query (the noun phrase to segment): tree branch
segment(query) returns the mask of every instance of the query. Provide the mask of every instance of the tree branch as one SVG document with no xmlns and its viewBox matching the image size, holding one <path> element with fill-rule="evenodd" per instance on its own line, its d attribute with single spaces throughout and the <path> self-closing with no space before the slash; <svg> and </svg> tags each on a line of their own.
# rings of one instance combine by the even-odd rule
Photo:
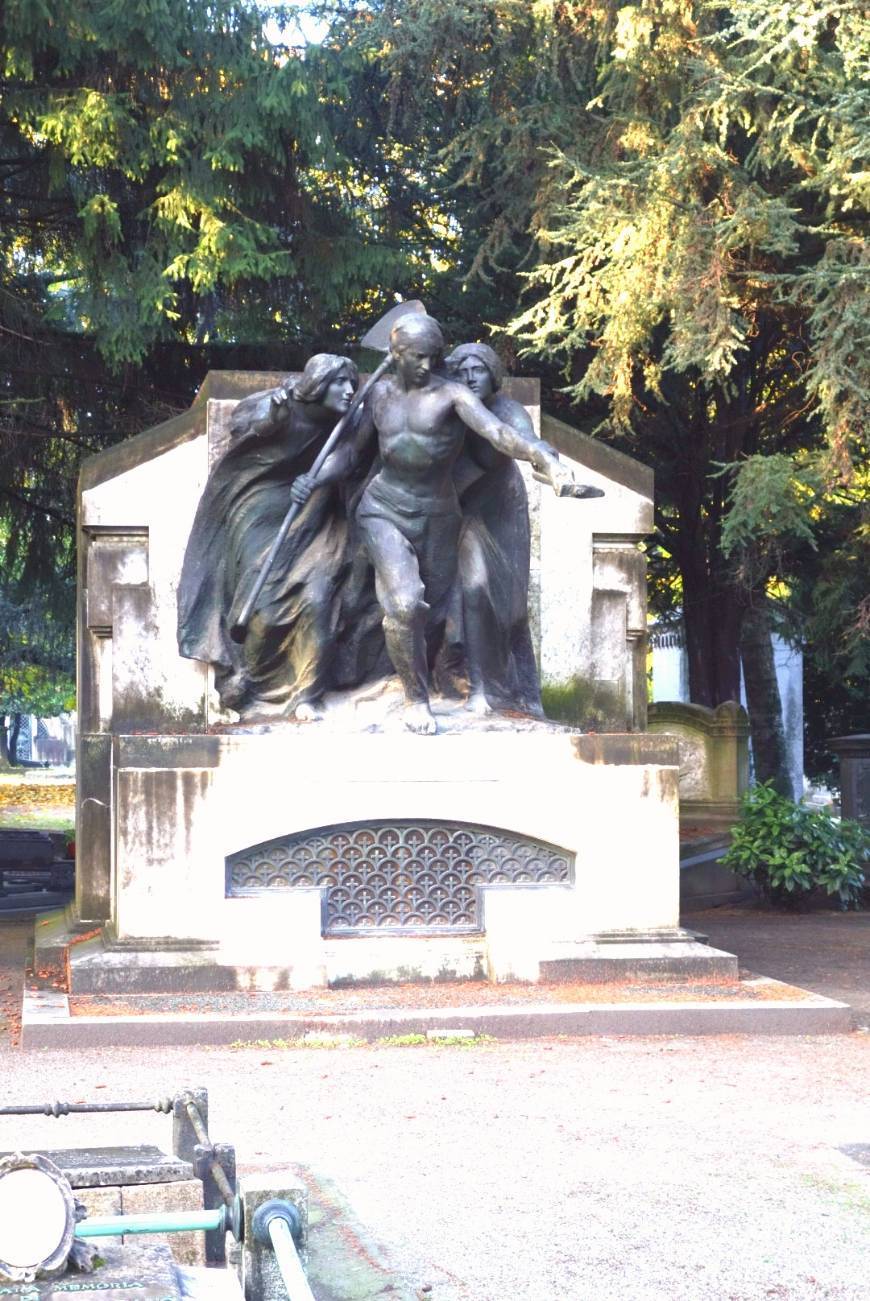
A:
<svg viewBox="0 0 870 1301">
<path fill-rule="evenodd" d="M 54 507 L 33 501 L 4 485 L 0 485 L 0 495 L 4 496 L 25 506 L 35 513 L 43 513 L 71 528 L 74 527 L 75 522 L 73 518 Z"/>
</svg>

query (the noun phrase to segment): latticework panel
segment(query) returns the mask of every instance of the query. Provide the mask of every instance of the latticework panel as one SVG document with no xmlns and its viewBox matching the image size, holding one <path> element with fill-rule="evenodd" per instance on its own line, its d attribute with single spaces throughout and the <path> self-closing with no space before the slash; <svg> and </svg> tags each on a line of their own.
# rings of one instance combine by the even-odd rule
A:
<svg viewBox="0 0 870 1301">
<path fill-rule="evenodd" d="M 258 894 L 307 886 L 326 889 L 325 934 L 388 932 L 477 931 L 481 928 L 478 886 L 499 883 L 568 883 L 572 878 L 572 859 L 563 849 L 497 829 L 466 824 L 422 821 L 370 822 L 318 829 L 284 837 L 240 852 L 227 858 L 227 894 L 234 895 Z"/>
</svg>

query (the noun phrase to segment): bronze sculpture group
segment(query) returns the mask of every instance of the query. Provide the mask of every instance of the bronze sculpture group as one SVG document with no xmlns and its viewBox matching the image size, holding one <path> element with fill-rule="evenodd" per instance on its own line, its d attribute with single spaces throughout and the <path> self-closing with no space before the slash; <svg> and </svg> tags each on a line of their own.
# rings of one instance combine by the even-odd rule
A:
<svg viewBox="0 0 870 1301">
<path fill-rule="evenodd" d="M 326 691 L 344 691 L 396 673 L 404 692 L 404 724 L 411 731 L 427 735 L 437 730 L 430 706 L 431 689 L 462 696 L 474 714 L 507 709 L 540 716 L 540 694 L 528 623 L 529 526 L 526 490 L 515 462 L 524 460 L 561 495 L 592 496 L 600 492 L 577 485 L 553 448 L 536 437 L 525 409 L 499 392 L 504 372 L 494 351 L 482 343 L 462 345 L 444 359 L 444 340 L 438 323 L 425 314 L 400 315 L 389 336 L 391 367 L 348 421 L 334 449 L 311 471 L 332 430 L 351 405 L 358 382 L 356 367 L 347 358 L 318 354 L 294 384 L 253 395 L 239 403 L 232 417 L 229 448 L 214 466 L 198 508 L 186 553 L 179 590 L 179 648 L 183 655 L 212 663 L 221 704 L 248 719 L 267 710 L 305 721 L 318 719 Z M 298 513 L 280 545 L 238 643 L 231 635 L 291 500 Z"/>
</svg>

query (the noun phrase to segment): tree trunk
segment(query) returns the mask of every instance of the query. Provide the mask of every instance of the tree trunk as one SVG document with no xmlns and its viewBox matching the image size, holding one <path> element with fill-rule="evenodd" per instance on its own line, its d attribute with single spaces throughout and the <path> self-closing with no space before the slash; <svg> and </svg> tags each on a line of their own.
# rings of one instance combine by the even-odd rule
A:
<svg viewBox="0 0 870 1301">
<path fill-rule="evenodd" d="M 688 663 L 690 701 L 712 708 L 727 701 L 740 701 L 740 629 L 743 610 L 743 596 L 739 589 L 724 581 L 711 579 L 707 568 L 705 555 L 701 554 L 682 569 L 683 609 Z"/>
<path fill-rule="evenodd" d="M 7 739 L 7 758 L 10 766 L 19 766 L 17 751 L 18 742 L 20 734 L 23 716 L 21 713 L 15 713 L 11 715 L 11 725 L 8 732 Z"/>
<path fill-rule="evenodd" d="M 750 731 L 756 779 L 760 782 L 772 780 L 776 790 L 789 798 L 795 798 L 788 768 L 780 698 L 776 676 L 771 638 L 771 623 L 765 597 L 758 595 L 744 613 L 740 647 L 750 722 Z"/>
<path fill-rule="evenodd" d="M 718 461 L 731 458 L 731 447 L 723 430 L 710 420 L 710 396 L 704 385 L 671 375 L 663 386 L 668 411 L 658 425 L 660 451 L 668 468 L 669 479 L 666 490 L 676 509 L 676 519 L 670 521 L 670 546 L 680 571 L 691 702 L 714 708 L 723 702 L 739 700 L 740 678 L 739 638 L 745 595 L 733 579 L 732 568 L 719 549 L 724 495 L 723 486 L 711 475 Z"/>
</svg>

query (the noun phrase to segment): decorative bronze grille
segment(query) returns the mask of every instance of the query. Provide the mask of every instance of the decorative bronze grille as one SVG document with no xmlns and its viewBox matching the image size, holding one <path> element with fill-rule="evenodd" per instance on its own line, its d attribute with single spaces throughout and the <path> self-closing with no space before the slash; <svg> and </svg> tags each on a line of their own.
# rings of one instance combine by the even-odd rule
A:
<svg viewBox="0 0 870 1301">
<path fill-rule="evenodd" d="M 230 856 L 227 860 L 227 895 L 248 895 L 303 886 L 324 888 L 324 933 L 330 935 L 389 933 L 475 932 L 481 929 L 479 885 L 498 883 L 569 883 L 572 878 L 572 859 L 563 849 L 501 830 L 462 823 L 423 821 L 366 822 L 313 830 L 276 839 Z"/>
</svg>

